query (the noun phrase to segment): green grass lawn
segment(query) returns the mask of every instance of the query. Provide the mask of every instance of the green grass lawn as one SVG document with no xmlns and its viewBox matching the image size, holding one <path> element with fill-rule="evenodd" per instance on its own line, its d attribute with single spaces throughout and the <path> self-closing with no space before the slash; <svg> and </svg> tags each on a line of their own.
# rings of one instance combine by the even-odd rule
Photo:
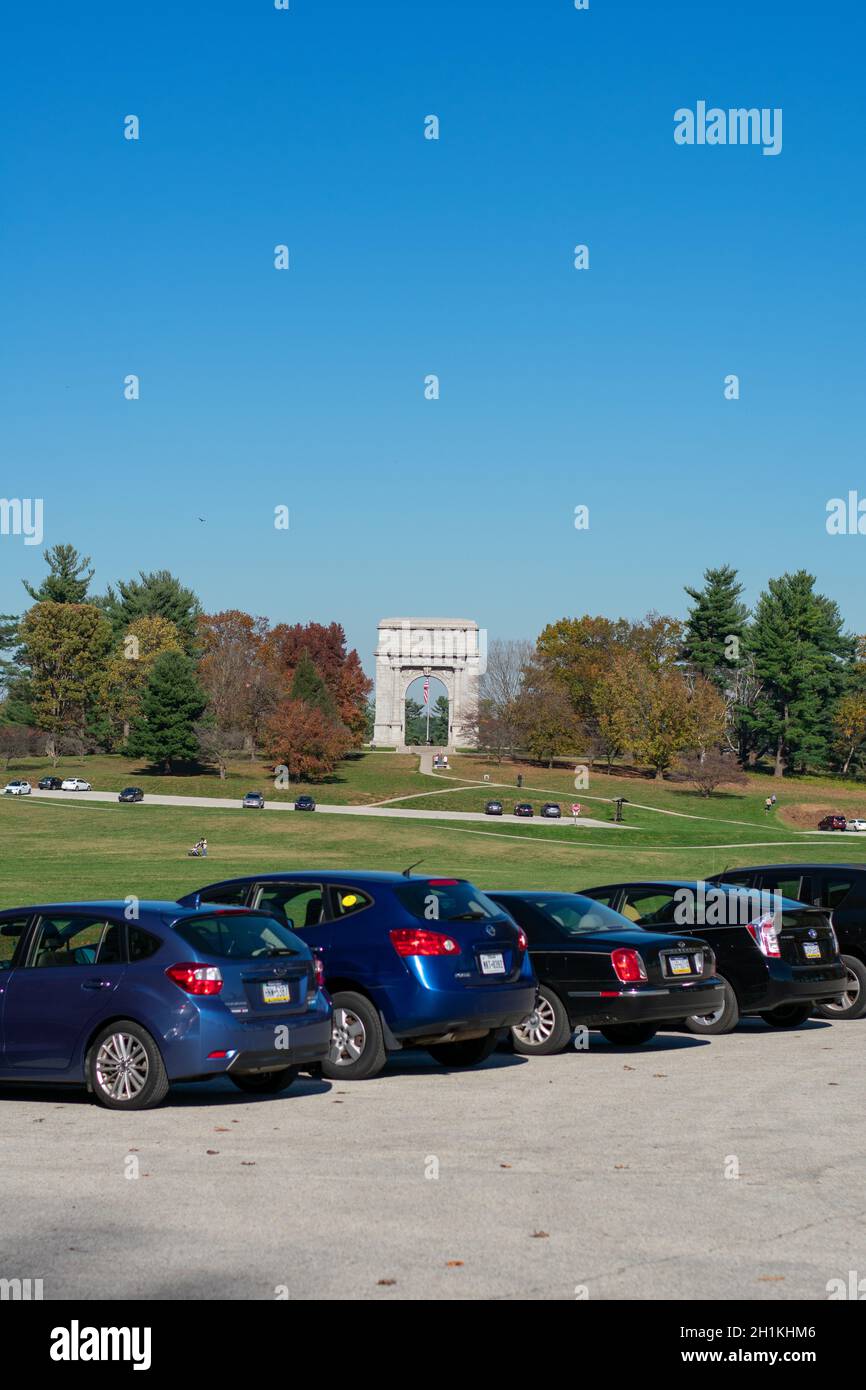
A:
<svg viewBox="0 0 866 1390">
<path fill-rule="evenodd" d="M 292 801 L 301 793 L 311 793 L 316 799 L 336 804 L 364 804 L 418 790 L 417 756 L 366 750 L 345 760 L 331 778 L 316 784 L 292 782 L 290 790 L 276 790 L 270 766 L 258 760 L 240 759 L 230 763 L 225 780 L 220 778 L 216 770 L 166 775 L 153 771 L 139 761 L 117 755 L 98 755 L 63 758 L 55 769 L 49 759 L 31 757 L 11 760 L 5 778 L 27 777 L 34 785 L 45 775 L 84 777 L 96 790 L 119 791 L 127 785 L 140 785 L 146 793 L 219 797 L 239 801 L 248 790 L 262 791 L 267 800 Z"/>
<path fill-rule="evenodd" d="M 641 806 L 667 808 L 670 799 L 693 820 L 628 806 L 627 819 L 637 829 L 574 829 L 570 824 L 506 826 L 495 820 L 473 824 L 326 815 L 285 815 L 222 809 L 88 803 L 40 798 L 0 798 L 0 907 L 74 898 L 174 896 L 222 876 L 282 869 L 324 867 L 401 869 L 420 858 L 423 873 L 465 875 L 483 886 L 577 888 L 633 876 L 700 877 L 738 864 L 799 859 L 866 861 L 866 835 L 812 836 L 762 813 L 760 793 L 707 799 L 652 783 L 628 783 Z M 457 809 L 481 809 L 487 790 L 481 787 L 448 794 L 417 773 L 409 776 L 410 792 L 435 786 L 436 796 L 399 804 L 429 808 L 432 800 Z M 212 849 L 206 861 L 187 859 L 186 847 L 204 833 Z M 525 796 L 541 801 L 550 777 L 539 777 L 540 794 L 524 790 Z M 610 811 L 579 794 L 591 814 Z M 330 797 L 319 787 L 316 793 L 323 802 Z"/>
</svg>

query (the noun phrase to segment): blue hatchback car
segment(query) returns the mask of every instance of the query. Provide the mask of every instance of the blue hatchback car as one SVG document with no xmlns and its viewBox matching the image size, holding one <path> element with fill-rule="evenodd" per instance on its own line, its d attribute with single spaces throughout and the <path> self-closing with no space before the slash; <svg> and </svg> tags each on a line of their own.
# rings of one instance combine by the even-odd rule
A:
<svg viewBox="0 0 866 1390">
<path fill-rule="evenodd" d="M 326 986 L 333 998 L 334 1024 L 330 1053 L 321 1069 L 331 1079 L 360 1079 L 376 1075 L 384 1066 L 388 1053 L 408 1047 L 425 1047 L 438 1062 L 452 1067 L 476 1065 L 490 1055 L 503 1032 L 527 1017 L 535 1005 L 536 983 L 523 932 L 500 907 L 469 882 L 451 877 L 423 877 L 394 873 L 327 870 L 262 874 L 212 884 L 180 900 L 185 904 L 211 902 L 283 912 L 289 928 L 300 935 L 324 964 Z"/>
<path fill-rule="evenodd" d="M 127 900 L 30 906 L 0 913 L 0 1081 L 85 1085 L 99 1102 L 112 1109 L 138 1110 L 159 1104 L 172 1082 L 227 1075 L 242 1091 L 265 1095 L 284 1091 L 300 1069 L 328 1055 L 331 1034 L 331 1004 L 323 985 L 321 964 L 277 914 L 216 908 L 192 910 L 171 902 L 138 902 L 132 921 Z"/>
</svg>

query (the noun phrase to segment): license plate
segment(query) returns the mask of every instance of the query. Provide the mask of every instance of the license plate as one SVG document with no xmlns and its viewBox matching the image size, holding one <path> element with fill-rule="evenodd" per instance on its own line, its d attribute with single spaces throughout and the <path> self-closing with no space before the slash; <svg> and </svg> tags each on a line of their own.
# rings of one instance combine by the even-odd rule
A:
<svg viewBox="0 0 866 1390">
<path fill-rule="evenodd" d="M 270 1004 L 287 1003 L 291 1002 L 291 992 L 290 983 L 283 981 L 275 981 L 273 982 L 264 982 L 262 986 L 263 992 L 263 1003 Z"/>
<path fill-rule="evenodd" d="M 810 941 L 803 943 L 804 953 L 807 959 L 821 959 L 821 947 L 819 943 Z"/>
<path fill-rule="evenodd" d="M 680 975 L 693 973 L 690 960 L 688 956 L 668 956 L 670 973 L 673 975 Z"/>
<path fill-rule="evenodd" d="M 505 968 L 504 959 L 502 953 L 481 953 L 479 958 L 482 973 L 487 975 L 494 974 L 505 973 Z"/>
</svg>

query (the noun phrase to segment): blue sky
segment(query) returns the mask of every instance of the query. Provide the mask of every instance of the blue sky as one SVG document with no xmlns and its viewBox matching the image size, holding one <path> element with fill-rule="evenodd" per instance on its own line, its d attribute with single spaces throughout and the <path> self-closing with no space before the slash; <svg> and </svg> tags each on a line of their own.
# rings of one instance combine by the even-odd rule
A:
<svg viewBox="0 0 866 1390">
<path fill-rule="evenodd" d="M 855 4 L 739 0 L 710 4 L 554 0 L 514 3 L 293 0 L 286 14 L 266 0 L 152 0 L 147 5 L 17 6 L 2 90 L 3 459 L 0 496 L 45 498 L 45 544 L 70 540 L 94 559 L 97 588 L 142 569 L 169 567 L 195 588 L 209 610 L 236 606 L 283 621 L 340 619 L 369 667 L 379 617 L 428 613 L 475 618 L 494 637 L 530 637 L 564 614 L 684 612 L 683 588 L 712 563 L 737 565 L 752 602 L 771 574 L 807 566 L 856 630 L 866 631 L 865 536 L 827 536 L 826 501 L 866 487 L 864 460 L 864 11 Z M 754 147 L 677 147 L 673 139 L 675 109 L 709 105 L 783 108 L 783 151 L 771 159 Z M 0 535 L 0 611 L 22 610 L 21 578 L 42 575 L 41 549 Z M 572 268 L 574 244 L 590 245 L 590 271 Z M 141 376 L 141 400 L 123 399 L 126 374 Z M 275 244 L 289 244 L 291 269 L 273 269 Z M 140 141 L 123 139 L 125 115 L 141 117 Z M 740 400 L 723 399 L 726 374 L 740 375 Z M 440 117 L 440 140 L 422 138 L 426 115 Z M 423 399 L 427 374 L 439 374 L 440 400 Z M 576 505 L 590 506 L 589 531 L 573 528 Z M 290 508 L 290 531 L 274 530 L 276 505 Z"/>
</svg>

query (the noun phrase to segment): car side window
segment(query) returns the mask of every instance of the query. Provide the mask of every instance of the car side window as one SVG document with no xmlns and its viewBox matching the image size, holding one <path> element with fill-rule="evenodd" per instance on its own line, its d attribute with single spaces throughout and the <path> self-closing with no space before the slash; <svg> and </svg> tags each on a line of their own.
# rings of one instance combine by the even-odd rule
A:
<svg viewBox="0 0 866 1390">
<path fill-rule="evenodd" d="M 129 926 L 129 960 L 133 963 L 147 959 L 158 951 L 162 944 L 161 940 L 150 933 L 137 926 Z"/>
<path fill-rule="evenodd" d="M 200 899 L 201 903 L 211 902 L 229 906 L 245 906 L 250 889 L 249 881 L 239 884 L 220 884 L 212 885 L 201 892 Z"/>
<path fill-rule="evenodd" d="M 593 893 L 592 900 L 606 906 L 611 907 L 618 896 L 619 889 L 613 889 L 598 893 Z"/>
<path fill-rule="evenodd" d="M 323 885 L 310 883 L 270 883 L 258 885 L 253 900 L 253 906 L 282 912 L 292 923 L 295 930 L 318 925 L 324 918 L 324 894 Z"/>
<path fill-rule="evenodd" d="M 120 960 L 120 927 L 101 918 L 72 918 L 59 916 L 41 918 L 26 964 L 28 968 L 72 967 L 116 963 Z"/>
<path fill-rule="evenodd" d="M 851 892 L 853 885 L 853 880 L 828 876 L 820 887 L 820 897 L 821 905 L 831 910 L 841 908 Z"/>
<path fill-rule="evenodd" d="M 369 895 L 358 888 L 345 886 L 332 886 L 330 890 L 332 920 L 339 920 L 356 913 L 371 905 L 373 900 Z"/>
<path fill-rule="evenodd" d="M 810 903 L 810 882 L 801 875 L 762 874 L 761 887 L 763 892 L 775 893 L 795 901 Z"/>
<path fill-rule="evenodd" d="M 28 915 L 21 917 L 7 920 L 0 924 L 0 970 L 11 968 L 14 957 L 30 919 Z"/>
<path fill-rule="evenodd" d="M 643 889 L 626 892 L 624 903 L 620 910 L 629 920 L 646 924 L 657 922 L 671 922 L 673 915 L 672 904 L 674 899 L 669 891 L 660 891 L 656 889 Z"/>
</svg>

